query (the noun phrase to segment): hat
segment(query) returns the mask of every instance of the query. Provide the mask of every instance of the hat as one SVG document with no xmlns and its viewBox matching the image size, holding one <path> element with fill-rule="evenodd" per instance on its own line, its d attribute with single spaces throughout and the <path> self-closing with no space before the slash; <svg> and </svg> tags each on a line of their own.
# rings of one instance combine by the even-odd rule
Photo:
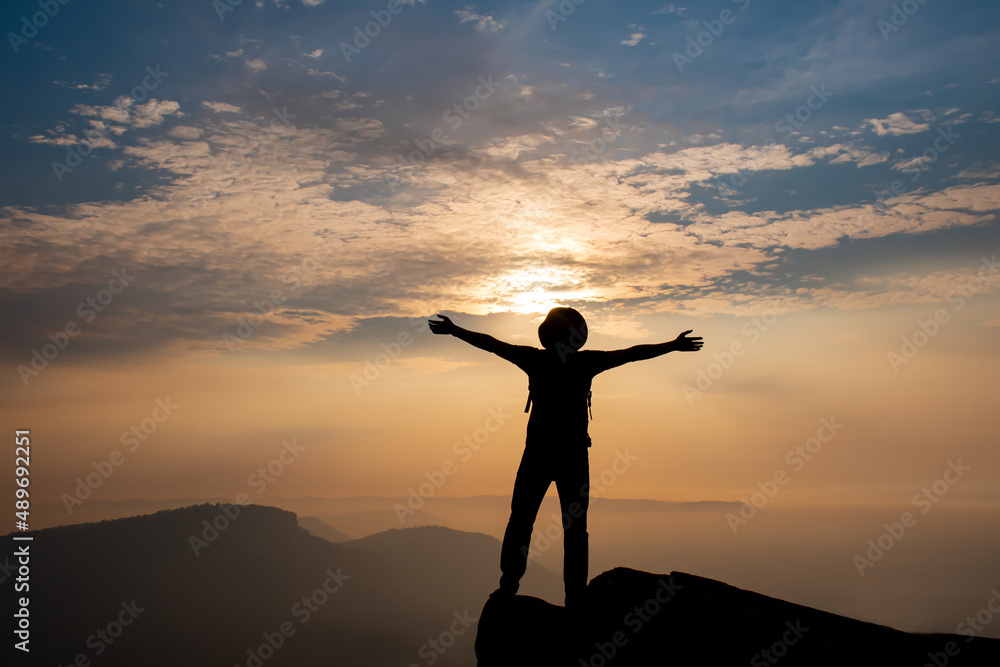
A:
<svg viewBox="0 0 1000 667">
<path fill-rule="evenodd" d="M 544 321 L 539 325 L 538 332 L 539 339 L 544 348 L 551 349 L 561 346 L 566 346 L 574 350 L 579 350 L 587 340 L 588 330 L 585 319 L 577 310 L 567 307 L 556 307 L 549 311 Z"/>
</svg>

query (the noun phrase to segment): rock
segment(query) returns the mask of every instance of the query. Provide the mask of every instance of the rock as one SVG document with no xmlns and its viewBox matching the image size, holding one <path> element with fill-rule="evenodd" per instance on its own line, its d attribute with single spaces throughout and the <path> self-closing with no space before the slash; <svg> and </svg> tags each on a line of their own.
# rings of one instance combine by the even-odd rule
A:
<svg viewBox="0 0 1000 667">
<path fill-rule="evenodd" d="M 967 667 L 1000 665 L 1000 640 L 941 634 L 912 634 L 802 606 L 730 586 L 724 583 L 684 573 L 654 574 L 618 567 L 595 578 L 588 586 L 589 609 L 575 613 L 534 598 L 519 596 L 506 600 L 489 600 L 483 610 L 475 649 L 479 667 L 519 666 L 634 667 L 665 664 L 761 667 L 778 664 L 787 667 L 926 665 Z"/>
</svg>

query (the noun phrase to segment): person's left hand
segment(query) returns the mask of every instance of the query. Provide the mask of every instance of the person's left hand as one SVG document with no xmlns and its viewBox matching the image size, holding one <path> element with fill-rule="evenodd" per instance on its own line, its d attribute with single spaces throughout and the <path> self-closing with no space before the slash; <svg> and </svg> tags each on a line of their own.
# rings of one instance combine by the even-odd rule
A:
<svg viewBox="0 0 1000 667">
<path fill-rule="evenodd" d="M 441 321 L 428 320 L 428 323 L 433 334 L 450 335 L 458 328 L 447 316 L 445 316 L 439 314 L 435 316 L 441 318 Z"/>
</svg>

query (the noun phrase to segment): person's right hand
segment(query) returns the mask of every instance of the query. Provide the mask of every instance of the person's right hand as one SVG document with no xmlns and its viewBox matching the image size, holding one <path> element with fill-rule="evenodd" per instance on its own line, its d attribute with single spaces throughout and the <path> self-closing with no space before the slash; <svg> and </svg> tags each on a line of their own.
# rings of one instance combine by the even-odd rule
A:
<svg viewBox="0 0 1000 667">
<path fill-rule="evenodd" d="M 439 314 L 435 316 L 441 318 L 441 321 L 428 320 L 428 323 L 433 334 L 450 335 L 458 328 L 447 316 L 445 316 Z"/>
<path fill-rule="evenodd" d="M 679 335 L 673 342 L 675 351 L 700 351 L 704 343 L 702 337 L 689 337 L 686 335 L 692 333 L 693 330 L 686 330 Z"/>
</svg>

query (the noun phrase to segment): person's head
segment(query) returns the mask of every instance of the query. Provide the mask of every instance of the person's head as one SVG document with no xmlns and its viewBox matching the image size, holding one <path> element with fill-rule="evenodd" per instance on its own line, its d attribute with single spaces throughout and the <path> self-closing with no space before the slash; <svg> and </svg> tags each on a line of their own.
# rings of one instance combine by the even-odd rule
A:
<svg viewBox="0 0 1000 667">
<path fill-rule="evenodd" d="M 586 321 L 577 310 L 567 307 L 557 307 L 550 310 L 545 319 L 539 326 L 538 331 L 539 340 L 544 348 L 562 351 L 568 349 L 574 351 L 579 350 L 587 340 L 588 332 Z"/>
</svg>

